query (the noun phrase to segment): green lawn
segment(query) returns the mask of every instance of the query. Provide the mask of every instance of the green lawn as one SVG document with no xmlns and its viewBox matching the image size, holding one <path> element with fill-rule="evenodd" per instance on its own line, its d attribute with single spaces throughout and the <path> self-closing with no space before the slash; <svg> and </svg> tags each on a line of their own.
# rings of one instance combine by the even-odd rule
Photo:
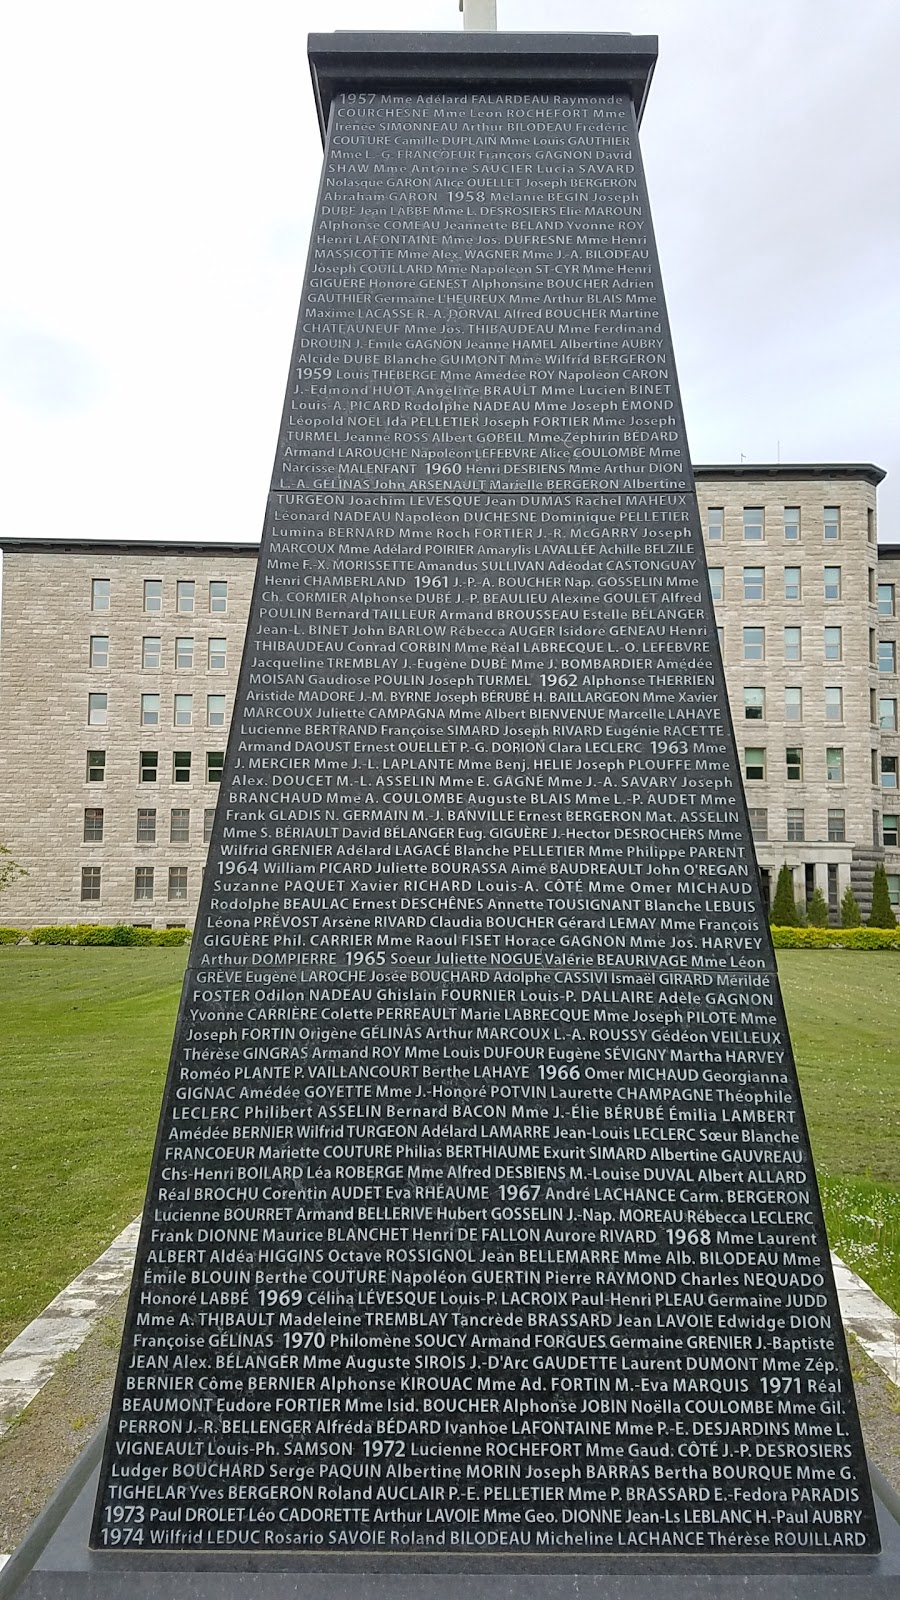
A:
<svg viewBox="0 0 900 1600">
<path fill-rule="evenodd" d="M 0 946 L 0 1037 L 3 1041 L 2 1117 L 0 1123 L 0 1348 L 115 1236 L 141 1207 L 187 950 Z M 897 999 L 900 994 L 900 954 L 830 951 L 781 951 L 779 965 L 832 1244 L 896 1309 L 900 1310 L 900 1041 Z"/>
</svg>

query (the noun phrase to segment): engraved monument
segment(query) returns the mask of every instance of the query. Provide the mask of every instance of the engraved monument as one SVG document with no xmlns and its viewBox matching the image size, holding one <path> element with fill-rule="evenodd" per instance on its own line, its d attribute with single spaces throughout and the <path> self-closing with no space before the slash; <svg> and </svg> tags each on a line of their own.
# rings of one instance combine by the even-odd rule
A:
<svg viewBox="0 0 900 1600">
<path fill-rule="evenodd" d="M 326 154 L 228 757 L 161 1120 L 92 1538 L 103 1555 L 282 1557 L 293 1572 L 496 1570 L 597 1573 L 605 1558 L 739 1558 L 843 1558 L 843 1591 L 879 1543 L 829 1258 L 734 749 L 637 132 L 656 41 L 627 35 L 336 35 L 309 44 Z"/>
</svg>

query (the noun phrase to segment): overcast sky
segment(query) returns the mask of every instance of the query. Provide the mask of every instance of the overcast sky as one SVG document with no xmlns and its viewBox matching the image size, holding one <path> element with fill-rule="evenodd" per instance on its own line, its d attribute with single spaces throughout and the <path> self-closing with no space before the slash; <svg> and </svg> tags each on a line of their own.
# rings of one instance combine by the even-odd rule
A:
<svg viewBox="0 0 900 1600">
<path fill-rule="evenodd" d="M 306 32 L 338 29 L 457 30 L 457 0 L 162 0 L 147 6 L 105 0 L 29 0 L 7 12 L 0 116 L 4 161 L 0 297 L 0 534 L 24 536 L 257 539 L 275 446 L 321 154 L 305 55 Z M 891 474 L 881 493 L 881 538 L 900 542 L 900 433 L 896 422 L 900 361 L 900 117 L 897 113 L 900 9 L 893 0 L 603 0 L 499 0 L 501 29 L 656 32 L 661 50 L 642 135 L 693 458 L 699 462 L 875 461 Z"/>
</svg>

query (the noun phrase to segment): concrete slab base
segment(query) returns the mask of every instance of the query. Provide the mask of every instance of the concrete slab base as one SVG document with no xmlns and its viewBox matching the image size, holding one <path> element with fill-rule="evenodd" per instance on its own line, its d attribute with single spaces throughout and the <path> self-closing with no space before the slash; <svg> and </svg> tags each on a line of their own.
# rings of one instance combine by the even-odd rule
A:
<svg viewBox="0 0 900 1600">
<path fill-rule="evenodd" d="M 900 1600 L 900 1525 L 888 1505 L 876 1498 L 883 1549 L 879 1557 L 791 1556 L 602 1557 L 462 1558 L 454 1571 L 419 1558 L 397 1558 L 375 1571 L 370 1557 L 335 1558 L 335 1566 L 312 1569 L 280 1556 L 90 1552 L 87 1542 L 97 1483 L 101 1438 L 99 1434 L 0 1577 L 0 1600 L 160 1600 L 646 1600 L 651 1593 L 654 1600 Z"/>
</svg>

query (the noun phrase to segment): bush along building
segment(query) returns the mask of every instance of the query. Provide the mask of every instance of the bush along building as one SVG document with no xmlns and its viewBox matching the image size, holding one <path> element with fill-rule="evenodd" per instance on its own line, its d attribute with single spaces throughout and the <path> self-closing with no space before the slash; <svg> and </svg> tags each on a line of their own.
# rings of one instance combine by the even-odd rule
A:
<svg viewBox="0 0 900 1600">
<path fill-rule="evenodd" d="M 25 870 L 0 895 L 0 923 L 24 928 L 51 923 L 121 923 L 160 929 L 193 923 L 216 801 L 256 562 L 256 544 L 10 540 L 4 540 L 0 654 L 0 841 Z M 900 546 L 877 543 L 876 490 L 885 473 L 871 464 L 695 467 L 718 630 L 759 866 L 770 900 L 782 865 L 789 868 L 796 903 L 807 908 L 818 890 L 835 925 L 848 888 L 868 919 L 876 866 L 884 867 L 888 903 L 900 907 L 900 756 L 897 600 L 900 593 Z"/>
</svg>

